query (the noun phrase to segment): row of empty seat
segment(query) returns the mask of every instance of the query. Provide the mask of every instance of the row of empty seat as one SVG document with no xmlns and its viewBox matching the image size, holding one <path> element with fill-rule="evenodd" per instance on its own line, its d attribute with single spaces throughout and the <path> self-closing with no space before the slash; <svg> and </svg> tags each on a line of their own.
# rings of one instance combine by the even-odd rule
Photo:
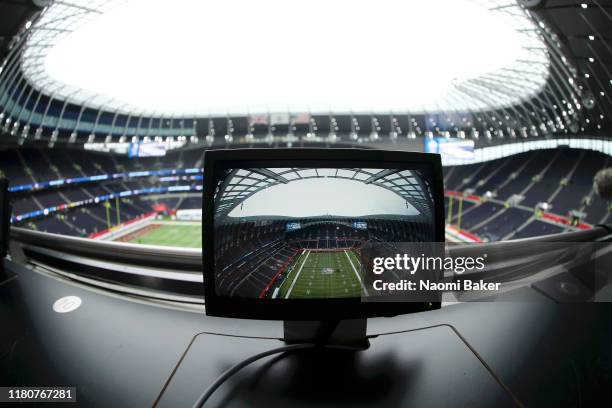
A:
<svg viewBox="0 0 612 408">
<path fill-rule="evenodd" d="M 593 225 L 612 221 L 608 203 L 593 193 L 592 180 L 597 171 L 612 164 L 608 156 L 590 151 L 564 148 L 529 152 L 483 163 L 445 168 L 445 189 L 480 196 L 490 195 L 491 199 L 485 203 L 462 202 L 460 215 L 456 200 L 447 223 L 455 224 L 488 240 L 498 240 L 561 232 L 567 228 L 534 218 L 534 209 L 538 203 L 547 202 L 552 213 L 566 216 L 572 209 L 585 214 L 583 221 Z M 133 171 L 175 168 L 202 167 L 202 150 L 173 151 L 163 158 L 143 158 L 129 159 L 123 156 L 95 153 L 82 150 L 52 149 L 16 149 L 0 151 L 0 170 L 11 180 L 11 185 L 28 184 L 63 178 L 70 178 Z M 185 181 L 161 181 L 154 177 L 136 178 L 65 186 L 61 188 L 13 194 L 14 214 L 21 214 L 114 192 L 164 185 L 180 184 Z M 81 236 L 86 236 L 108 228 L 107 209 L 100 204 L 62 212 L 24 223 L 28 227 L 46 231 Z M 201 208 L 201 197 L 194 194 L 128 198 L 120 201 L 120 222 L 150 212 L 153 204 L 164 203 L 169 209 L 188 208 Z M 111 201 L 109 211 L 112 225 L 117 223 L 116 202 Z M 518 195 L 524 198 L 515 205 L 505 205 L 510 198 Z"/>
<path fill-rule="evenodd" d="M 123 156 L 95 153 L 82 150 L 50 149 L 18 149 L 14 150 L 0 150 L 0 173 L 9 178 L 11 186 L 38 183 L 53 180 L 135 171 L 169 168 L 201 167 L 202 159 L 202 151 L 188 151 L 171 153 L 164 158 L 143 158 L 129 159 Z M 177 197 L 134 197 L 120 199 L 118 212 L 116 199 L 109 201 L 108 216 L 106 207 L 102 204 L 91 205 L 58 212 L 45 217 L 23 222 L 18 225 L 42 231 L 85 237 L 107 229 L 111 225 L 125 222 L 152 211 L 153 204 L 163 201 L 170 209 L 185 208 L 201 208 L 201 199 L 195 202 L 187 198 Z M 12 194 L 13 215 L 23 214 L 68 203 L 82 201 L 110 193 L 156 186 L 177 184 L 181 181 L 161 183 L 158 178 L 134 178 L 91 183 L 65 185 L 60 188 L 54 188 L 16 193 Z"/>
<path fill-rule="evenodd" d="M 447 190 L 489 198 L 487 202 L 477 203 L 463 201 L 460 216 L 457 200 L 450 210 L 452 214 L 447 222 L 457 225 L 460 221 L 460 228 L 473 233 L 487 240 L 500 240 L 550 234 L 562 232 L 571 228 L 547 221 L 535 216 L 535 209 L 539 203 L 548 203 L 548 212 L 567 217 L 572 213 L 576 215 L 584 214 L 581 221 L 594 225 L 612 222 L 612 216 L 608 202 L 595 194 L 593 187 L 593 179 L 597 171 L 612 165 L 609 157 L 597 152 L 565 148 L 527 152 L 485 163 L 445 168 L 445 186 Z M 450 201 L 448 197 L 445 201 L 448 215 Z"/>
</svg>

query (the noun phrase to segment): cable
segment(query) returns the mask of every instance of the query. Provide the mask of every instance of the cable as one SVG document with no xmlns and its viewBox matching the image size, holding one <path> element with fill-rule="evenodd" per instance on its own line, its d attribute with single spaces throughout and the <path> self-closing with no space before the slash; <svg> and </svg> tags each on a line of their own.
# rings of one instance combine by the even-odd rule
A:
<svg viewBox="0 0 612 408">
<path fill-rule="evenodd" d="M 201 408 L 217 389 L 229 378 L 248 365 L 254 362 L 271 355 L 292 351 L 305 349 L 316 348 L 315 344 L 310 343 L 306 344 L 294 344 L 276 348 L 252 356 L 238 363 L 231 367 L 218 377 L 202 394 L 194 405 L 193 408 Z"/>
<path fill-rule="evenodd" d="M 225 381 L 243 368 L 252 363 L 268 356 L 291 351 L 316 348 L 325 348 L 329 347 L 344 350 L 355 351 L 362 350 L 362 347 L 336 345 L 330 346 L 327 343 L 339 325 L 340 320 L 328 320 L 326 321 L 321 321 L 318 329 L 315 334 L 315 339 L 313 343 L 304 343 L 292 344 L 272 349 L 250 357 L 238 363 L 231 367 L 219 376 L 202 394 L 193 407 L 196 408 L 201 408 L 212 395 Z"/>
</svg>

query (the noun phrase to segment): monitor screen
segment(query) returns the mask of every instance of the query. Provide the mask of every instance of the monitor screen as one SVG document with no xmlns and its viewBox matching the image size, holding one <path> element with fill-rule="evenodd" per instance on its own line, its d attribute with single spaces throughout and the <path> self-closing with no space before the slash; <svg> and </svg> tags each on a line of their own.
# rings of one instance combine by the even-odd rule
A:
<svg viewBox="0 0 612 408">
<path fill-rule="evenodd" d="M 346 150 L 333 161 L 328 158 L 340 149 L 297 149 L 282 151 L 255 148 L 255 152 L 207 152 L 205 158 L 204 185 L 204 236 L 204 274 L 207 314 L 225 315 L 218 305 L 228 306 L 233 316 L 256 315 L 265 318 L 276 316 L 293 317 L 292 310 L 301 316 L 317 318 L 313 311 L 325 305 L 350 305 L 349 316 L 372 310 L 363 305 L 369 302 L 411 302 L 414 310 L 419 302 L 431 305 L 438 301 L 437 293 L 419 297 L 416 291 L 393 291 L 393 286 L 420 279 L 428 279 L 434 282 L 439 278 L 439 270 L 414 272 L 385 264 L 387 273 L 379 274 L 381 260 L 407 255 L 424 258 L 436 249 L 431 246 L 444 240 L 442 184 L 439 156 L 417 153 Z M 267 308 L 268 314 L 253 313 L 263 305 Z M 343 316 L 342 309 L 334 307 L 333 311 Z M 241 155 L 250 160 L 240 160 Z"/>
<path fill-rule="evenodd" d="M 375 295 L 367 283 L 364 268 L 364 250 L 371 248 L 373 243 L 435 242 L 435 226 L 431 168 L 415 165 L 410 168 L 357 168 L 303 167 L 228 168 L 219 173 L 215 198 L 215 267 L 217 295 L 227 297 L 286 299 L 360 298 Z"/>
</svg>

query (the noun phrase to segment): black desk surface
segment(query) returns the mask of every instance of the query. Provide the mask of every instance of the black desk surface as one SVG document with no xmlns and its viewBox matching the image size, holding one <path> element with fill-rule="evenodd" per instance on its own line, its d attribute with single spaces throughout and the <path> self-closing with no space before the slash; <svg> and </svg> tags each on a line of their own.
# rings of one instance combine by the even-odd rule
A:
<svg viewBox="0 0 612 408">
<path fill-rule="evenodd" d="M 612 402 L 608 392 L 612 383 L 612 307 L 607 304 L 556 304 L 536 291 L 525 289 L 524 302 L 465 303 L 445 307 L 438 311 L 368 321 L 368 334 L 376 335 L 369 350 L 357 353 L 319 352 L 301 352 L 280 358 L 272 357 L 253 364 L 221 387 L 210 401 L 210 406 L 259 406 L 497 406 L 514 405 L 511 397 L 448 325 L 452 325 L 489 366 L 495 376 L 526 406 L 590 406 L 600 397 Z M 0 284 L 0 386 L 77 386 L 78 405 L 146 407 L 158 402 L 161 407 L 191 406 L 202 390 L 222 371 L 245 357 L 281 345 L 282 326 L 280 322 L 237 320 L 206 317 L 200 312 L 189 312 L 90 288 L 6 262 L 6 276 Z M 58 314 L 51 307 L 57 299 L 69 295 L 82 297 L 82 305 L 74 312 Z"/>
</svg>

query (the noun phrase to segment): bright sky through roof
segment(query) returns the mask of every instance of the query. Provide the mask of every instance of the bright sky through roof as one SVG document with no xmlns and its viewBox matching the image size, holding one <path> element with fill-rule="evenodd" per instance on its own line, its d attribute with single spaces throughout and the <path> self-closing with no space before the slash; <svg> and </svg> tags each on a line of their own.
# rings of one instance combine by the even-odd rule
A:
<svg viewBox="0 0 612 408">
<path fill-rule="evenodd" d="M 230 212 L 229 217 L 261 216 L 265 215 L 272 216 L 303 217 L 322 216 L 326 215 L 337 216 L 354 217 L 385 214 L 390 215 L 417 215 L 418 211 L 397 194 L 382 187 L 353 180 L 330 178 L 316 178 L 312 179 L 296 180 L 288 183 L 271 186 L 254 194 Z"/>
<path fill-rule="evenodd" d="M 236 114 L 295 111 L 326 112 L 380 112 L 416 110 L 423 104 L 431 103 L 443 110 L 449 102 L 439 99 L 456 83 L 505 67 L 511 67 L 522 51 L 525 38 L 497 13 L 490 12 L 485 5 L 469 0 L 436 0 L 418 1 L 396 0 L 225 0 L 221 1 L 181 0 L 165 1 L 131 0 L 81 25 L 51 48 L 45 60 L 45 69 L 52 79 L 86 91 L 69 94 L 71 98 L 85 101 L 90 93 L 102 94 L 134 107 L 172 114 Z"/>
</svg>

